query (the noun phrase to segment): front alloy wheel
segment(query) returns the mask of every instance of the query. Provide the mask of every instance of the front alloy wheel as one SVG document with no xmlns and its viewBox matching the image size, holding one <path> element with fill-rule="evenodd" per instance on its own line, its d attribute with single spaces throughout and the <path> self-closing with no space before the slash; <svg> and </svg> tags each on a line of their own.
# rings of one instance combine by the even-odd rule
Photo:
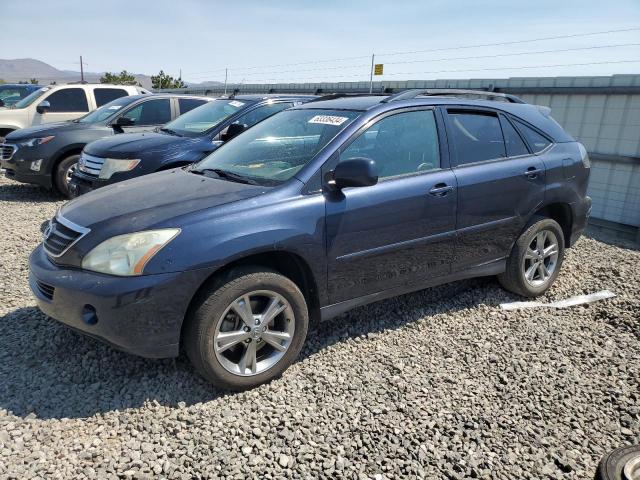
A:
<svg viewBox="0 0 640 480">
<path fill-rule="evenodd" d="M 291 344 L 295 330 L 295 320 L 293 311 L 287 300 L 277 293 L 269 290 L 249 292 L 234 300 L 227 308 L 219 320 L 214 335 L 214 348 L 217 359 L 226 370 L 233 374 L 245 376 L 257 375 L 271 368 L 284 356 Z"/>
<path fill-rule="evenodd" d="M 295 359 L 302 348 L 308 328 L 308 313 L 305 298 L 296 284 L 278 272 L 254 267 L 241 267 L 213 280 L 196 298 L 194 307 L 186 320 L 183 342 L 186 352 L 195 368 L 208 380 L 220 387 L 233 390 L 241 390 L 253 387 L 271 380 L 282 374 Z"/>
</svg>

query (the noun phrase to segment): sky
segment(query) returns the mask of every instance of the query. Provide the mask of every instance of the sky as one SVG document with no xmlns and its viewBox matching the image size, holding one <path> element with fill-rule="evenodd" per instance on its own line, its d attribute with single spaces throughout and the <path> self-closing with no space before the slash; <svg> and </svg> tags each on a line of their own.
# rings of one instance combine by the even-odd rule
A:
<svg viewBox="0 0 640 480">
<path fill-rule="evenodd" d="M 21 1 L 2 0 L 2 27 L 0 37 L 3 58 L 36 58 L 63 70 L 79 70 L 78 57 L 83 54 L 87 72 L 126 71 L 155 75 L 160 69 L 191 82 L 210 80 L 224 81 L 226 67 L 230 83 L 259 83 L 369 80 L 372 53 L 376 55 L 375 63 L 384 63 L 384 74 L 374 80 L 493 78 L 532 76 L 599 75 L 640 73 L 640 0 L 492 0 L 478 1 L 412 0 L 378 1 L 371 0 L 273 1 L 137 0 L 91 0 Z M 636 28 L 630 31 L 533 41 L 528 40 Z"/>
</svg>

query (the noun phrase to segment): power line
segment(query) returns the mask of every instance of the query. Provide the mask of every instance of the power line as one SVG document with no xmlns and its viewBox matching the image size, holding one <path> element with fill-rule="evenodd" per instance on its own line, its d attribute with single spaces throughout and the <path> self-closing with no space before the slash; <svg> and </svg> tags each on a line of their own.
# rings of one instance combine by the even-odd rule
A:
<svg viewBox="0 0 640 480">
<path fill-rule="evenodd" d="M 583 66 L 613 64 L 640 63 L 640 59 L 636 60 L 622 60 L 598 62 L 573 63 L 567 64 L 537 65 L 513 67 L 504 67 L 482 68 L 437 70 L 417 72 L 401 72 L 385 74 L 390 76 L 401 75 L 429 74 L 446 73 L 478 72 L 481 71 L 518 70 L 525 69 L 548 68 Z M 365 74 L 349 74 L 347 75 L 340 75 L 334 76 L 334 78 L 359 77 L 363 77 Z M 257 80 L 257 82 L 265 82 L 270 83 L 274 81 L 282 81 L 282 78 L 268 78 Z M 316 79 L 318 77 L 297 77 L 296 80 Z M 289 81 L 286 83 L 294 83 Z M 233 82 L 228 83 L 233 84 Z"/>
<path fill-rule="evenodd" d="M 621 33 L 635 31 L 639 31 L 640 27 L 601 31 L 573 34 L 561 35 L 503 42 L 467 45 L 423 50 L 391 52 L 376 54 L 376 56 L 392 56 L 444 51 L 487 47 L 492 46 L 502 46 L 543 41 L 583 37 L 616 33 Z M 246 67 L 228 67 L 232 71 L 244 70 L 251 70 L 263 68 L 272 68 L 316 64 L 368 58 L 369 59 L 370 55 L 347 57 L 292 63 L 266 65 Z M 191 72 L 193 75 L 205 73 L 212 73 L 226 70 L 224 67 L 212 70 Z"/>
<path fill-rule="evenodd" d="M 409 64 L 424 63 L 444 61 L 492 58 L 553 53 L 558 53 L 579 51 L 599 49 L 624 47 L 633 46 L 640 46 L 640 43 L 627 43 L 625 44 L 618 44 L 560 49 L 518 52 L 513 53 L 486 55 L 478 56 L 478 55 L 463 57 L 446 57 L 431 59 L 427 59 L 393 62 L 385 62 L 385 65 L 392 65 Z M 252 73 L 245 73 L 244 76 L 249 76 L 275 74 L 296 73 L 319 71 L 333 70 L 351 68 L 369 68 L 369 64 L 360 64 L 356 65 L 345 65 L 329 67 L 321 67 L 309 69 L 277 71 L 264 71 Z M 190 78 L 200 78 L 196 76 Z"/>
</svg>

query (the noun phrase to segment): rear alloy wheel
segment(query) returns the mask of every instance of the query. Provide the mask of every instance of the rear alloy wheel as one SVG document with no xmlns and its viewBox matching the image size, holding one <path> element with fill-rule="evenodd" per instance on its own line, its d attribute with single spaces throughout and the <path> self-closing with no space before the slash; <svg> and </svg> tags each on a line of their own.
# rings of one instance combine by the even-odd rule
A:
<svg viewBox="0 0 640 480">
<path fill-rule="evenodd" d="M 517 240 L 507 261 L 505 272 L 497 277 L 504 288 L 520 295 L 528 297 L 535 297 L 541 295 L 549 289 L 557 277 L 563 260 L 564 252 L 564 239 L 561 227 L 555 220 L 539 217 L 535 217 Z"/>
<path fill-rule="evenodd" d="M 73 174 L 76 169 L 80 155 L 72 155 L 65 158 L 58 164 L 54 173 L 54 183 L 57 190 L 67 198 L 71 197 L 69 189 L 69 183 Z"/>
<path fill-rule="evenodd" d="M 276 272 L 244 268 L 233 272 L 226 278 L 217 282 L 199 296 L 193 313 L 187 318 L 184 340 L 185 349 L 192 363 L 203 376 L 216 385 L 230 390 L 241 390 L 253 387 L 279 376 L 297 357 L 304 343 L 308 326 L 308 314 L 304 296 L 292 281 Z"/>
</svg>

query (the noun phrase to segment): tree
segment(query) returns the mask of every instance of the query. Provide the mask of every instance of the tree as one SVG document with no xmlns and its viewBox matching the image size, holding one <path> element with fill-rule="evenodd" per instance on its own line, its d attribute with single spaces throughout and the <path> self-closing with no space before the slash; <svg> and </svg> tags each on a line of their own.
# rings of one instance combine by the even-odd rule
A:
<svg viewBox="0 0 640 480">
<path fill-rule="evenodd" d="M 36 84 L 38 84 L 38 80 L 35 78 L 31 78 L 30 80 L 30 84 L 38 85 Z"/>
<path fill-rule="evenodd" d="M 136 80 L 134 75 L 129 73 L 125 69 L 118 74 L 107 72 L 100 79 L 100 83 L 116 84 L 131 85 L 140 85 Z"/>
<path fill-rule="evenodd" d="M 152 86 L 155 89 L 181 88 L 185 88 L 186 84 L 182 81 L 181 77 L 177 79 L 167 74 L 166 75 L 162 69 L 157 76 L 151 76 Z"/>
</svg>

